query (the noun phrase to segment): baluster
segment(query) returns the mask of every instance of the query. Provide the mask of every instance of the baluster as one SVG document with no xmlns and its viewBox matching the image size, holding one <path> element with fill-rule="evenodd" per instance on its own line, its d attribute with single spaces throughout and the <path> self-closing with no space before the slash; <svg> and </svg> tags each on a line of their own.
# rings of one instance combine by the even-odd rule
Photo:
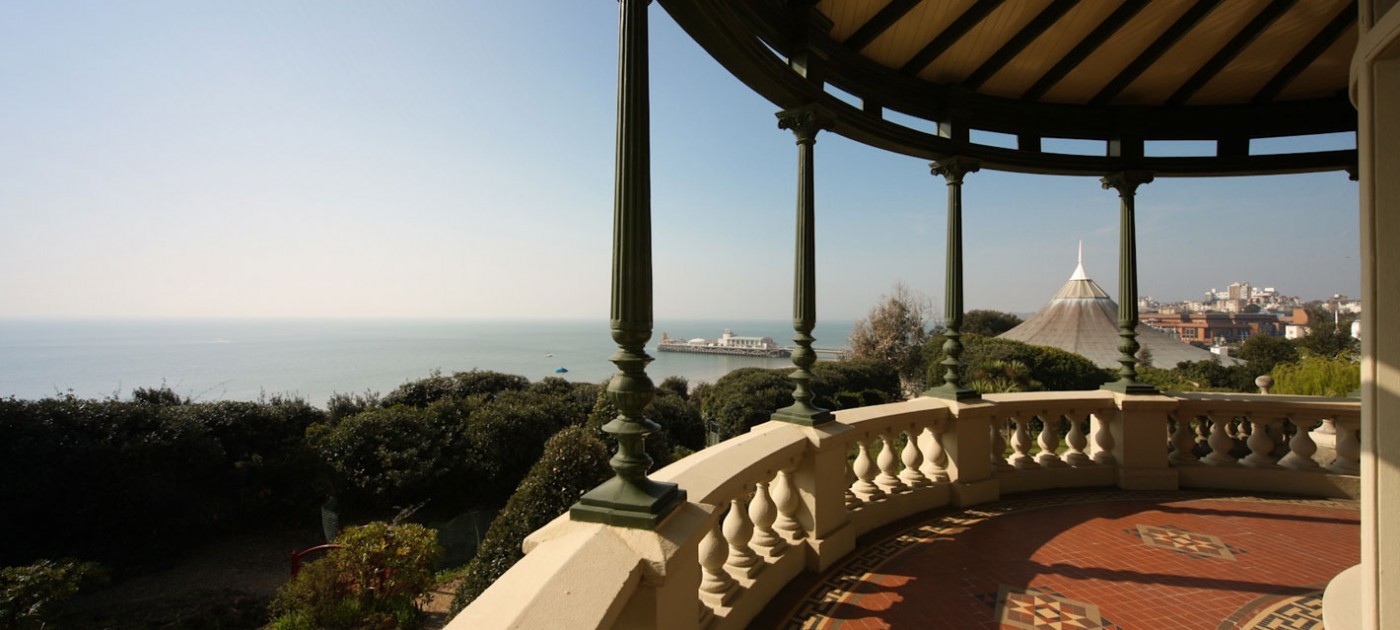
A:
<svg viewBox="0 0 1400 630">
<path fill-rule="evenodd" d="M 1360 459 L 1361 445 L 1355 422 L 1335 420 L 1337 440 L 1336 445 L 1336 458 L 1332 465 L 1328 466 L 1328 470 L 1339 474 L 1356 475 L 1360 473 Z"/>
<path fill-rule="evenodd" d="M 882 499 L 885 495 L 884 491 L 873 482 L 877 472 L 869 452 L 867 441 L 857 441 L 859 452 L 854 463 L 853 469 L 857 479 L 853 485 L 853 489 L 863 501 L 874 501 Z"/>
<path fill-rule="evenodd" d="M 1058 432 L 1061 416 L 1042 412 L 1040 416 L 1042 420 L 1042 429 L 1039 435 L 1038 443 L 1041 449 L 1036 458 L 1037 462 L 1045 467 L 1061 467 L 1066 464 L 1057 454 L 1059 442 L 1059 436 Z"/>
<path fill-rule="evenodd" d="M 797 516 L 800 503 L 797 492 L 794 487 L 790 469 L 784 469 L 779 471 L 770 487 L 770 494 L 775 503 L 778 513 L 774 528 L 788 540 L 801 540 L 807 537 Z M 849 495 L 849 484 L 847 484 L 847 491 Z"/>
<path fill-rule="evenodd" d="M 1170 438 L 1173 449 L 1167 458 L 1172 465 L 1190 465 L 1200 463 L 1194 452 L 1196 444 L 1195 434 L 1193 430 L 1191 417 L 1183 414 L 1175 416 L 1176 427 Z"/>
<path fill-rule="evenodd" d="M 928 478 L 924 475 L 920 469 L 923 457 L 918 445 L 918 437 L 923 431 L 911 430 L 905 433 L 907 439 L 905 447 L 901 454 L 901 459 L 904 466 L 903 470 L 900 474 L 900 478 L 909 488 L 926 487 L 932 485 Z"/>
<path fill-rule="evenodd" d="M 1064 462 L 1072 466 L 1080 466 L 1090 464 L 1092 460 L 1084 451 L 1088 443 L 1087 437 L 1082 429 L 1082 421 L 1078 420 L 1072 409 L 1064 418 L 1070 423 L 1070 429 L 1066 436 L 1066 442 L 1068 449 L 1062 458 Z"/>
<path fill-rule="evenodd" d="M 723 524 L 722 530 L 730 549 L 726 565 L 740 576 L 747 578 L 751 578 L 758 574 L 765 566 L 760 557 L 750 548 L 749 543 L 753 535 L 754 525 L 749 519 L 742 496 L 731 500 L 731 506 Z"/>
<path fill-rule="evenodd" d="M 702 580 L 700 588 L 701 600 L 714 607 L 727 606 L 739 592 L 739 585 L 723 568 L 728 555 L 728 547 L 721 529 L 722 518 L 716 518 L 713 523 L 710 530 L 701 542 L 699 548 L 699 560 L 702 570 Z"/>
<path fill-rule="evenodd" d="M 1223 420 L 1210 418 L 1211 430 L 1208 441 L 1211 451 L 1208 455 L 1200 460 L 1204 463 L 1217 466 L 1230 466 L 1238 463 L 1234 458 L 1230 456 L 1230 452 L 1233 448 L 1235 443 L 1225 430 L 1230 421 L 1228 418 Z"/>
<path fill-rule="evenodd" d="M 990 459 L 994 471 L 1003 470 L 1013 470 L 1006 454 L 1007 443 L 1004 431 L 1007 427 L 1007 420 L 994 418 L 990 426 L 990 434 L 991 442 Z"/>
<path fill-rule="evenodd" d="M 1115 443 L 1109 422 L 1105 420 L 1105 415 L 1101 413 L 1095 413 L 1090 415 L 1096 449 L 1093 455 L 1093 460 L 1100 465 L 1113 465 L 1117 463 L 1113 451 Z"/>
<path fill-rule="evenodd" d="M 1206 416 L 1196 416 L 1196 446 L 1192 453 L 1199 457 L 1210 452 L 1209 439 L 1211 432 L 1211 423 L 1208 424 Z"/>
<path fill-rule="evenodd" d="M 888 433 L 882 433 L 879 437 L 882 447 L 877 459 L 880 472 L 876 479 L 877 484 L 889 494 L 895 494 L 909 490 L 899 476 L 899 458 L 896 453 L 896 440 Z"/>
<path fill-rule="evenodd" d="M 774 531 L 773 525 L 777 517 L 777 508 L 769 494 L 769 482 L 761 481 L 756 484 L 755 493 L 748 506 L 748 515 L 754 526 L 754 535 L 751 543 L 762 550 L 764 555 L 771 557 L 780 557 L 788 547 L 787 543 Z"/>
<path fill-rule="evenodd" d="M 1321 467 L 1313 458 L 1317 450 L 1317 445 L 1313 441 L 1310 433 L 1303 424 L 1300 424 L 1290 415 L 1287 420 L 1294 428 L 1294 434 L 1289 443 L 1289 452 L 1277 461 L 1279 465 L 1292 470 L 1305 471 L 1316 471 Z"/>
<path fill-rule="evenodd" d="M 1275 443 L 1269 434 L 1268 425 L 1273 423 L 1266 420 L 1262 421 L 1248 416 L 1245 420 L 1249 423 L 1250 427 L 1247 445 L 1250 450 L 1250 454 L 1241 459 L 1240 463 L 1246 466 L 1255 467 L 1274 467 L 1275 460 L 1271 455 Z"/>
<path fill-rule="evenodd" d="M 940 420 L 928 428 L 921 436 L 924 458 L 921 470 L 927 480 L 939 483 L 948 482 L 950 478 L 947 471 L 948 458 L 941 442 L 942 436 L 943 421 Z M 993 435 L 998 434 L 993 426 Z M 992 446 L 995 450 L 995 440 Z"/>
<path fill-rule="evenodd" d="M 854 461 L 846 466 L 846 487 L 844 491 L 845 506 L 848 511 L 859 507 L 865 502 L 854 492 L 854 487 L 859 484 L 859 480 L 854 471 Z"/>
<path fill-rule="evenodd" d="M 1031 440 L 1028 428 L 1031 419 L 1014 414 L 1011 419 L 1016 425 L 1016 430 L 1012 436 L 1012 446 L 1014 453 L 1011 457 L 1011 464 L 1018 469 L 1025 469 L 1038 467 L 1035 459 L 1028 454 Z"/>
</svg>

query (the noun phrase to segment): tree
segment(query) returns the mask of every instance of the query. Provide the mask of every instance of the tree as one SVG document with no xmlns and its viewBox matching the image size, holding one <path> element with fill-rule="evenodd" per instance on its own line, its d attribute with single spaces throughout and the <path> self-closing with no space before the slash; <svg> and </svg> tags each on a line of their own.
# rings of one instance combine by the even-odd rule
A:
<svg viewBox="0 0 1400 630">
<path fill-rule="evenodd" d="M 968 311 L 964 314 L 962 326 L 960 332 L 964 334 L 975 334 L 990 337 L 995 337 L 1017 326 L 1023 321 L 1019 316 L 1001 311 L 980 309 Z"/>
<path fill-rule="evenodd" d="M 1317 356 L 1308 356 L 1295 363 L 1278 365 L 1274 371 L 1275 384 L 1272 391 L 1277 394 L 1285 394 L 1344 397 L 1360 386 L 1360 365 L 1346 358 L 1333 358 Z"/>
<path fill-rule="evenodd" d="M 1306 335 L 1294 340 L 1298 348 L 1314 355 L 1328 358 L 1345 357 L 1350 358 L 1356 356 L 1358 343 L 1350 334 L 1350 325 L 1355 319 L 1355 314 L 1338 314 L 1314 307 L 1308 307 L 1308 326 Z"/>
<path fill-rule="evenodd" d="M 927 298 L 914 293 L 901 283 L 897 283 L 890 294 L 884 295 L 865 317 L 857 321 L 848 341 L 852 350 L 852 358 L 882 362 L 894 367 L 905 387 L 917 389 L 921 386 L 924 369 L 921 349 L 928 335 L 928 312 L 931 307 Z"/>
<path fill-rule="evenodd" d="M 1003 379 L 1009 378 L 1022 391 L 1046 390 L 1050 391 L 1093 390 L 1112 379 L 1112 373 L 1096 365 L 1082 356 L 1049 346 L 1038 346 L 1003 338 L 984 337 L 979 335 L 966 335 L 962 338 L 965 348 L 961 358 L 969 365 L 965 375 L 970 379 L 977 379 L 980 373 L 993 378 L 999 373 Z M 925 345 L 923 354 L 930 373 L 930 382 L 941 382 L 939 362 L 943 360 L 943 337 L 932 337 Z M 1004 370 L 1009 364 L 1013 369 L 1013 374 L 1007 375 Z M 1030 369 L 1026 373 L 1016 362 Z M 1000 384 L 992 389 L 1001 389 Z"/>
<path fill-rule="evenodd" d="M 464 579 L 458 588 L 452 606 L 453 615 L 462 610 L 523 556 L 521 546 L 526 536 L 568 510 L 583 493 L 611 477 L 612 471 L 608 464 L 609 449 L 585 428 L 571 427 L 556 433 L 545 445 L 543 454 L 510 498 L 505 508 L 492 523 L 475 557 L 468 566 Z"/>
<path fill-rule="evenodd" d="M 1296 346 L 1288 340 L 1281 337 L 1265 335 L 1254 335 L 1245 340 L 1239 347 L 1238 358 L 1247 362 L 1249 371 L 1257 376 L 1271 373 L 1276 365 L 1296 362 L 1298 358 L 1298 351 Z"/>
</svg>

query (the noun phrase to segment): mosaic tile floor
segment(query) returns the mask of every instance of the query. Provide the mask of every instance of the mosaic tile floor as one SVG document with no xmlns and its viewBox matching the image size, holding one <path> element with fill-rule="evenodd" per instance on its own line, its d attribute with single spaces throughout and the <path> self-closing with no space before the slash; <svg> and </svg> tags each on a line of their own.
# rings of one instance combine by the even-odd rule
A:
<svg viewBox="0 0 1400 630">
<path fill-rule="evenodd" d="M 939 511 L 925 521 L 863 540 L 860 550 L 816 580 L 789 589 L 760 621 L 765 626 L 787 628 L 913 628 L 1057 630 L 1321 629 L 1321 590 L 1334 575 L 1359 561 L 1359 505 L 1350 501 L 1276 499 L 1179 492 L 1103 492 L 1034 495 L 961 511 Z"/>
</svg>

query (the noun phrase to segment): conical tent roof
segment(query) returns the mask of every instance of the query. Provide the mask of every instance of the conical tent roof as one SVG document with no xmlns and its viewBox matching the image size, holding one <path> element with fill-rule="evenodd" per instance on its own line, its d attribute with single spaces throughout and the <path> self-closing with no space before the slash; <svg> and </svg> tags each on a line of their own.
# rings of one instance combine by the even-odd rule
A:
<svg viewBox="0 0 1400 630">
<path fill-rule="evenodd" d="M 1088 276 L 1083 267 L 1081 250 L 1079 265 L 1071 278 L 1044 307 L 1024 322 L 998 337 L 1036 345 L 1051 346 L 1084 356 L 1101 367 L 1113 369 L 1120 367 L 1118 346 L 1119 340 L 1117 324 L 1118 306 L 1099 285 Z M 1136 330 L 1139 344 L 1150 351 L 1154 364 L 1163 367 L 1174 367 L 1178 362 L 1208 360 L 1215 356 L 1209 351 L 1186 344 L 1165 333 L 1140 324 Z M 1224 358 L 1225 363 L 1233 363 L 1232 359 Z"/>
</svg>

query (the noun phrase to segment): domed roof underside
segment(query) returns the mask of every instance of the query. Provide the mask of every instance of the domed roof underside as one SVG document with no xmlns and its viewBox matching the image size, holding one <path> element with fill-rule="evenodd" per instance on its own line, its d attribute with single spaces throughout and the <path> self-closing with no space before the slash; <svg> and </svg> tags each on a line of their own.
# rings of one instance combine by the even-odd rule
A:
<svg viewBox="0 0 1400 630">
<path fill-rule="evenodd" d="M 1161 175 L 1212 175 L 1293 172 L 1352 168 L 1355 149 L 1266 156 L 1250 147 L 1252 139 L 1356 131 L 1356 114 L 1346 95 L 1351 52 L 1356 44 L 1358 10 L 1356 0 L 714 0 L 659 0 L 668 13 L 719 62 L 761 95 L 783 108 L 812 107 L 831 119 L 833 131 L 873 146 L 930 159 L 957 155 L 979 159 L 987 168 L 1070 174 L 1101 174 L 1123 170 L 1149 170 Z M 1217 146 L 1200 154 L 1172 150 L 1155 157 L 1143 144 L 1155 140 L 1214 141 Z M 1104 147 L 1092 155 L 1066 155 L 1041 143 L 1058 138 L 1102 141 Z M 980 130 L 1009 135 L 999 140 L 976 136 Z"/>
</svg>

